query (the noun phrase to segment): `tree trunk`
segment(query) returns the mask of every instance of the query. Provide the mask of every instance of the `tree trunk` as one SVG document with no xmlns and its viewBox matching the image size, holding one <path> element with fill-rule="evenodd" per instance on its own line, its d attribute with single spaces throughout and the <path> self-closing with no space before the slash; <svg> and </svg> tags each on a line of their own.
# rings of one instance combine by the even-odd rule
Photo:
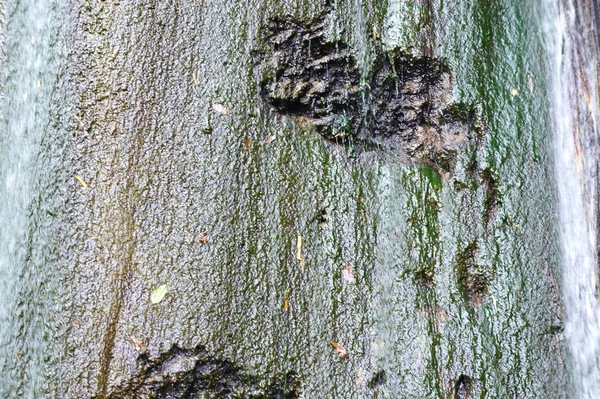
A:
<svg viewBox="0 0 600 399">
<path fill-rule="evenodd" d="M 1 216 L 21 215 L 16 244 L 2 256 L 16 260 L 1 298 L 7 305 L 1 320 L 1 397 L 96 398 L 319 398 L 568 398 L 560 342 L 561 323 L 554 271 L 558 265 L 550 162 L 544 56 L 537 11 L 527 2 L 513 0 L 457 2 L 430 1 L 178 0 L 38 2 L 5 2 L 4 32 L 2 165 L 27 165 L 14 173 L 27 187 L 22 197 L 2 197 L 17 207 Z M 261 45 L 270 19 L 286 16 L 303 25 L 323 16 L 328 39 L 349 46 L 364 91 L 375 70 L 377 57 L 397 49 L 412 56 L 444 60 L 450 69 L 452 103 L 469 105 L 474 111 L 468 143 L 459 146 L 450 171 L 432 161 L 378 148 L 357 148 L 319 135 L 311 123 L 273 109 L 262 95 L 253 54 Z M 35 34 L 40 65 L 27 65 L 16 48 L 28 46 Z M 14 142 L 15 131 L 28 132 L 30 157 Z M 28 18 L 45 10 L 45 24 L 33 33 Z M 165 283 L 169 288 L 160 302 L 152 304 L 151 293 Z M 30 85 L 29 101 L 21 102 L 22 85 Z M 30 128 L 20 123 L 33 114 Z"/>
</svg>

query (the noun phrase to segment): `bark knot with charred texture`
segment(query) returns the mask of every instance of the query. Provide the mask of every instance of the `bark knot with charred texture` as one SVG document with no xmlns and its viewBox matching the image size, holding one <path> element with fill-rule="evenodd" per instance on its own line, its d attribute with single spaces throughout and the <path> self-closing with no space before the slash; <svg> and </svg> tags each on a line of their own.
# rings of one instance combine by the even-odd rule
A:
<svg viewBox="0 0 600 399">
<path fill-rule="evenodd" d="M 342 41 L 331 41 L 326 38 L 326 16 L 322 16 L 306 24 L 289 17 L 272 19 L 266 27 L 261 41 L 254 53 L 254 67 L 263 101 L 278 114 L 292 116 L 298 122 L 311 125 L 324 139 L 365 150 L 397 151 L 416 161 L 430 164 L 449 172 L 454 166 L 457 149 L 468 141 L 475 117 L 472 107 L 459 103 L 454 103 L 452 97 L 452 80 L 449 67 L 442 59 L 426 56 L 417 57 L 398 50 L 386 52 L 379 50 L 370 75 L 362 84 L 357 62 L 348 45 Z"/>
<path fill-rule="evenodd" d="M 107 397 L 111 399 L 171 399 L 216 398 L 289 399 L 295 399 L 299 397 L 299 385 L 295 377 L 295 373 L 290 372 L 276 378 L 264 389 L 258 378 L 245 372 L 230 361 L 217 359 L 209 355 L 203 346 L 199 346 L 191 349 L 187 349 L 174 345 L 171 349 L 150 360 L 146 355 L 141 355 L 139 359 L 140 366 L 139 371 L 120 386 L 115 388 Z"/>
</svg>

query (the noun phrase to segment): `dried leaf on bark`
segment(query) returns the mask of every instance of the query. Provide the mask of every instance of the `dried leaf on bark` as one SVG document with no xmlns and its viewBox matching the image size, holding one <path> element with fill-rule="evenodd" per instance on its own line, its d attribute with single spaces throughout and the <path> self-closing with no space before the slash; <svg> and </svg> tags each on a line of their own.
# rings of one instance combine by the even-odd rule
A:
<svg viewBox="0 0 600 399">
<path fill-rule="evenodd" d="M 153 304 L 157 304 L 161 302 L 165 296 L 168 290 L 168 286 L 167 284 L 163 284 L 156 288 L 151 292 L 151 297 L 150 297 L 152 305 Z"/>
<path fill-rule="evenodd" d="M 209 233 L 207 232 L 201 232 L 199 236 L 199 240 L 202 244 L 206 244 L 209 242 L 210 238 Z"/>
<path fill-rule="evenodd" d="M 355 274 L 355 273 L 349 262 L 342 268 L 342 273 L 341 271 L 342 277 L 344 282 L 351 285 L 356 283 Z"/>
<path fill-rule="evenodd" d="M 218 104 L 213 104 L 213 106 L 212 106 L 214 110 L 224 115 L 228 115 L 231 114 L 231 110 L 223 105 L 216 103 Z"/>
<path fill-rule="evenodd" d="M 340 344 L 336 342 L 332 341 L 330 341 L 330 343 L 333 347 L 340 358 L 345 359 L 349 359 L 349 355 L 346 349 Z"/>
</svg>

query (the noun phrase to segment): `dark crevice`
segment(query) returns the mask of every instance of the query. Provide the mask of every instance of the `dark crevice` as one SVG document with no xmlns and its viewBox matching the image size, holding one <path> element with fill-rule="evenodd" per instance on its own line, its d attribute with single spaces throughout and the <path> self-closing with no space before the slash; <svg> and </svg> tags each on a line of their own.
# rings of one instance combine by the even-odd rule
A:
<svg viewBox="0 0 600 399">
<path fill-rule="evenodd" d="M 126 257 L 113 278 L 113 286 L 111 290 L 114 294 L 114 299 L 110 308 L 107 325 L 103 338 L 103 347 L 101 359 L 100 369 L 98 373 L 98 385 L 97 390 L 98 394 L 97 399 L 103 399 L 107 396 L 108 382 L 110 375 L 111 365 L 114 355 L 114 347 L 124 298 L 124 294 L 127 288 L 127 275 L 129 274 L 135 246 L 132 244 L 133 240 L 129 240 L 127 246 L 127 253 Z M 123 210 L 124 225 L 129 227 L 129 234 L 132 235 L 134 230 L 133 223 L 133 214 Z"/>
<path fill-rule="evenodd" d="M 491 168 L 488 167 L 482 171 L 480 177 L 481 177 L 482 185 L 486 190 L 485 198 L 484 203 L 484 210 L 483 214 L 484 220 L 485 225 L 487 226 L 489 222 L 493 217 L 496 212 L 497 207 L 501 204 L 500 199 L 500 195 L 498 181 L 493 172 Z"/>
<path fill-rule="evenodd" d="M 472 397 L 473 383 L 473 379 L 467 375 L 461 374 L 457 380 L 455 384 L 454 391 L 454 399 L 471 399 Z"/>
<path fill-rule="evenodd" d="M 387 378 L 384 370 L 379 370 L 381 371 L 376 372 L 373 376 L 369 381 L 367 386 L 371 389 L 375 389 L 384 384 L 385 384 Z"/>
<path fill-rule="evenodd" d="M 483 300 L 488 293 L 490 282 L 490 277 L 482 271 L 476 260 L 479 248 L 476 241 L 472 241 L 457 255 L 456 262 L 456 273 L 459 286 L 464 296 L 472 306 L 481 304 Z"/>
</svg>

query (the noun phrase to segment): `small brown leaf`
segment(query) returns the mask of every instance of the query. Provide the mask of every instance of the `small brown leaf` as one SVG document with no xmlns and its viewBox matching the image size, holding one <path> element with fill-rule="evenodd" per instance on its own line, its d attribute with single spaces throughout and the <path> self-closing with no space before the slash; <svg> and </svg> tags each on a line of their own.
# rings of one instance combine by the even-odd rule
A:
<svg viewBox="0 0 600 399">
<path fill-rule="evenodd" d="M 340 358 L 345 359 L 349 359 L 349 354 L 348 354 L 346 349 L 340 344 L 333 341 L 330 341 L 330 343 L 336 351 L 336 352 Z"/>
<path fill-rule="evenodd" d="M 250 137 L 246 137 L 245 140 L 245 148 L 246 152 L 249 152 L 252 146 L 252 141 Z"/>
<path fill-rule="evenodd" d="M 207 244 L 209 241 L 210 237 L 208 232 L 201 232 L 199 236 L 199 241 L 203 244 Z"/>
<path fill-rule="evenodd" d="M 138 340 L 133 334 L 130 338 L 136 347 L 136 349 L 140 352 L 147 354 L 147 350 L 146 349 L 140 340 Z"/>
<path fill-rule="evenodd" d="M 224 115 L 228 115 L 231 114 L 231 110 L 223 105 L 221 104 L 213 104 L 212 106 L 214 110 Z"/>
<path fill-rule="evenodd" d="M 286 297 L 284 301 L 284 310 L 287 312 L 289 309 L 289 297 Z"/>
<path fill-rule="evenodd" d="M 342 272 L 341 272 L 343 280 L 348 284 L 352 284 L 351 285 L 356 283 L 355 274 L 355 273 L 349 262 L 347 262 L 345 266 L 342 268 Z"/>
</svg>

